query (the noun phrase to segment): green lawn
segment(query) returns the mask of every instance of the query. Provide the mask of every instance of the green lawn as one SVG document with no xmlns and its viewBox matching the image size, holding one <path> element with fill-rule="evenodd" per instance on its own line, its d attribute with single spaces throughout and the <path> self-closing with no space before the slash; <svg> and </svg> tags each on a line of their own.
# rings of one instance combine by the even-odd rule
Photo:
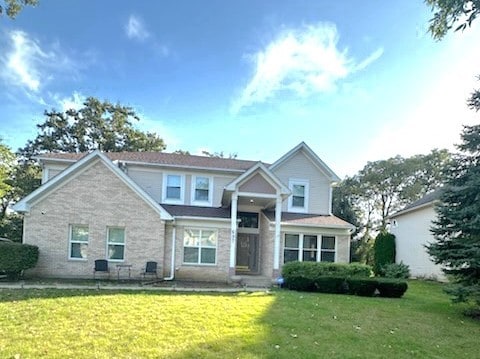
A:
<svg viewBox="0 0 480 359">
<path fill-rule="evenodd" d="M 402 299 L 368 298 L 349 296 L 276 291 L 271 294 L 260 293 L 220 294 L 190 294 L 158 292 L 125 292 L 74 290 L 0 290 L 0 358 L 90 358 L 410 358 L 478 358 L 480 350 L 480 324 L 462 316 L 461 307 L 452 305 L 438 283 L 410 282 L 410 288 Z"/>
</svg>

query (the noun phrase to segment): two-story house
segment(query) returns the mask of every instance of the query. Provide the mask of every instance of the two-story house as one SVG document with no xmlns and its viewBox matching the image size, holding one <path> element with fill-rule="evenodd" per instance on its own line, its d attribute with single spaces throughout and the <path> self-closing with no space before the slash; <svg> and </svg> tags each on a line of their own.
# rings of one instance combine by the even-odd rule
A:
<svg viewBox="0 0 480 359">
<path fill-rule="evenodd" d="M 273 279 L 280 275 L 282 265 L 289 261 L 314 261 L 349 262 L 350 234 L 353 226 L 331 214 L 332 185 L 340 179 L 305 143 L 301 143 L 272 164 L 250 161 L 155 152 L 103 153 L 96 151 L 86 154 L 55 153 L 40 155 L 38 160 L 43 169 L 42 186 L 17 203 L 13 209 L 24 214 L 23 243 L 38 245 L 40 252 L 39 263 L 32 273 L 39 276 L 62 277 L 91 277 L 94 260 L 107 259 L 111 265 L 127 264 L 132 266 L 132 274 L 138 276 L 147 261 L 157 261 L 162 277 L 195 280 L 228 281 L 235 275 L 256 275 Z"/>
</svg>

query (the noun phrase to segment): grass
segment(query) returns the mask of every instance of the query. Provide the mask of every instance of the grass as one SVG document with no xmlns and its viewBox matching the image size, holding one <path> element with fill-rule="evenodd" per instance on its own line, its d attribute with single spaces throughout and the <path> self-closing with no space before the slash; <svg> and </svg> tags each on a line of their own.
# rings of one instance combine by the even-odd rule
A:
<svg viewBox="0 0 480 359">
<path fill-rule="evenodd" d="M 442 291 L 440 284 L 412 281 L 405 296 L 400 299 L 375 298 L 280 291 L 270 293 L 208 294 L 191 294 L 156 292 L 135 292 L 80 290 L 26 290 L 16 289 L 0 290 L 0 358 L 9 358 L 237 358 L 455 358 L 477 358 L 479 349 L 480 323 L 461 316 L 462 307 L 450 304 L 449 299 Z"/>
</svg>

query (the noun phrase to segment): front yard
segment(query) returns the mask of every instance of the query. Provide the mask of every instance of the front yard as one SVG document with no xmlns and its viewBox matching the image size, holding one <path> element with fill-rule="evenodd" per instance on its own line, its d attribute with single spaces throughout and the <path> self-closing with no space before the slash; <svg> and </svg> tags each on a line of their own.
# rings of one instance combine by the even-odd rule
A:
<svg viewBox="0 0 480 359">
<path fill-rule="evenodd" d="M 270 293 L 206 294 L 151 292 L 134 292 L 82 290 L 36 290 L 0 289 L 0 357 L 5 358 L 275 358 L 456 358 L 476 358 L 480 349 L 480 324 L 462 316 L 461 307 L 452 305 L 439 284 L 413 281 L 402 299 L 366 298 L 353 296 L 304 293 L 283 290 Z"/>
</svg>

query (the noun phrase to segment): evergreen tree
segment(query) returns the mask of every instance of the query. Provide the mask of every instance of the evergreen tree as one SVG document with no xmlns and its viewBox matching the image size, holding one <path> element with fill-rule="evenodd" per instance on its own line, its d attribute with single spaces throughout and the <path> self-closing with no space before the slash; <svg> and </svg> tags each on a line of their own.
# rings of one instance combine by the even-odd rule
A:
<svg viewBox="0 0 480 359">
<path fill-rule="evenodd" d="M 428 252 L 437 264 L 444 266 L 444 272 L 451 276 L 454 285 L 448 292 L 453 295 L 455 301 L 470 302 L 476 305 L 480 310 L 480 125 L 465 126 L 462 135 L 463 143 L 457 147 L 463 152 L 456 160 L 451 170 L 450 177 L 441 199 L 441 204 L 436 207 L 437 218 L 432 229 L 436 241 L 427 247 Z M 474 104 L 470 103 L 471 108 L 478 109 Z"/>
</svg>

